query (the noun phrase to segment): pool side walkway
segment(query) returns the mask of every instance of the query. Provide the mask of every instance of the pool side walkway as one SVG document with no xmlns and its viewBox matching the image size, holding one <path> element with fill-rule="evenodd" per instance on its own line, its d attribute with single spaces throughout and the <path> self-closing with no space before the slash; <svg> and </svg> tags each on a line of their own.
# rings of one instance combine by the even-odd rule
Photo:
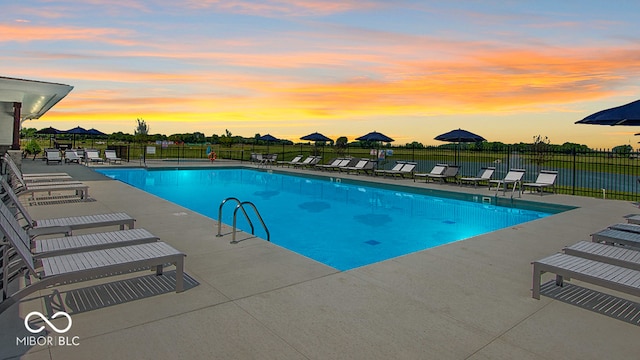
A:
<svg viewBox="0 0 640 360">
<path fill-rule="evenodd" d="M 186 254 L 187 290 L 178 294 L 150 272 L 141 272 L 56 287 L 35 293 L 0 315 L 0 359 L 287 359 L 634 359 L 640 354 L 640 326 L 543 295 L 539 301 L 531 297 L 532 271 L 531 262 L 554 253 L 611 224 L 623 221 L 623 215 L 640 212 L 633 202 L 560 195 L 522 195 L 525 200 L 579 206 L 570 211 L 498 231 L 348 271 L 341 272 L 242 232 L 238 244 L 231 244 L 230 227 L 223 226 L 223 237 L 216 237 L 216 221 L 98 174 L 88 167 L 75 164 L 45 166 L 44 162 L 25 160 L 23 172 L 66 172 L 90 185 L 90 196 L 96 201 L 28 206 L 34 218 L 41 218 L 124 211 L 137 218 L 136 227 L 147 229 Z M 16 345 L 16 338 L 30 335 L 24 327 L 24 317 L 33 310 L 52 315 L 57 309 L 69 312 L 74 324 L 64 336 L 77 339 L 78 346 Z M 463 187 L 341 173 L 340 177 L 493 196 L 485 187 Z M 213 163 L 183 163 L 179 166 L 250 165 L 217 160 Z M 601 288 L 602 292 L 640 303 L 640 299 Z M 333 176 L 336 174 L 284 168 L 288 171 Z M 147 165 L 176 167 L 174 163 L 158 161 Z M 63 318 L 52 322 L 64 326 Z M 599 289 L 587 283 L 586 289 Z M 581 282 L 571 281 L 573 287 Z"/>
</svg>

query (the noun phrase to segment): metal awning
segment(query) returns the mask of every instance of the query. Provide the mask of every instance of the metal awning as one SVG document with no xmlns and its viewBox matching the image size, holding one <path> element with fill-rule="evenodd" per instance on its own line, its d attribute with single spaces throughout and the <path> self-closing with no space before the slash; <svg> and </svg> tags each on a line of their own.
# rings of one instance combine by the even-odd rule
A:
<svg viewBox="0 0 640 360">
<path fill-rule="evenodd" d="M 5 77 L 0 76 L 0 112 L 13 117 L 14 111 L 14 103 L 22 103 L 20 117 L 21 121 L 40 118 L 44 114 L 67 95 L 73 88 L 73 86 L 63 84 L 13 78 Z"/>
</svg>

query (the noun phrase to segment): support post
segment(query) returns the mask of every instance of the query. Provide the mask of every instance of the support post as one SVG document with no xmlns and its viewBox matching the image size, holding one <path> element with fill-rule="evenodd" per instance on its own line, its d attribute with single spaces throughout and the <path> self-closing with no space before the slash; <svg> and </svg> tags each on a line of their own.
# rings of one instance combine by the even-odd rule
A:
<svg viewBox="0 0 640 360">
<path fill-rule="evenodd" d="M 14 110 L 13 133 L 12 143 L 11 150 L 20 150 L 20 128 L 21 110 L 22 102 L 14 102 L 13 104 Z"/>
</svg>

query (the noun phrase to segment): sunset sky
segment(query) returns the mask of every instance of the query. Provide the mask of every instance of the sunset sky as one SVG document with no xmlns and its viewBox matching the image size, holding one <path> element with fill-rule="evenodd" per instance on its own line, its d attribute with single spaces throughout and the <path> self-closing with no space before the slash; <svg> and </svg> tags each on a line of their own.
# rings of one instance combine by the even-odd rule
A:
<svg viewBox="0 0 640 360">
<path fill-rule="evenodd" d="M 553 143 L 575 142 L 604 149 L 627 143 L 638 149 L 640 128 L 579 125 L 573 123 L 597 111 L 640 99 L 640 2 L 636 0 L 596 1 L 489 1 L 333 0 L 329 1 L 281 0 L 252 1 L 236 0 L 171 1 L 111 0 L 55 1 L 21 0 L 4 3 L 0 15 L 0 76 L 56 82 L 74 86 L 74 90 L 41 119 L 25 122 L 24 127 L 68 129 L 79 125 L 109 133 L 119 131 L 133 134 L 137 118 L 145 119 L 152 133 L 170 134 L 200 131 L 208 136 L 225 132 L 250 137 L 259 132 L 295 141 L 314 130 L 333 138 L 345 135 L 351 140 L 375 129 L 395 139 L 398 146 L 415 140 L 427 145 L 440 145 L 433 137 L 459 127 L 482 135 L 490 141 L 531 142 L 535 135 L 547 136 Z"/>
</svg>

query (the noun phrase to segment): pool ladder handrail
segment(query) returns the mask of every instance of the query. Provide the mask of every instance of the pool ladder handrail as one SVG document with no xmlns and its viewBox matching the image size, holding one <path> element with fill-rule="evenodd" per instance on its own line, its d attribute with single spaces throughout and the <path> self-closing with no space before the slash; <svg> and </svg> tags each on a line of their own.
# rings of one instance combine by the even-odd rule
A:
<svg viewBox="0 0 640 360">
<path fill-rule="evenodd" d="M 234 209 L 233 220 L 233 224 L 232 239 L 231 243 L 237 243 L 236 239 L 237 225 L 237 214 L 238 210 L 242 210 L 251 228 L 251 234 L 255 236 L 255 230 L 252 222 L 244 208 L 245 205 L 249 205 L 253 208 L 265 231 L 267 236 L 267 241 L 270 241 L 270 233 L 263 219 L 256 206 L 252 202 L 246 201 L 242 202 L 238 199 L 234 197 L 230 197 L 222 201 L 219 207 L 218 218 L 218 234 L 215 236 L 219 237 L 224 236 L 221 234 L 222 214 L 222 208 L 226 202 L 232 200 L 237 202 L 236 208 Z"/>
</svg>

